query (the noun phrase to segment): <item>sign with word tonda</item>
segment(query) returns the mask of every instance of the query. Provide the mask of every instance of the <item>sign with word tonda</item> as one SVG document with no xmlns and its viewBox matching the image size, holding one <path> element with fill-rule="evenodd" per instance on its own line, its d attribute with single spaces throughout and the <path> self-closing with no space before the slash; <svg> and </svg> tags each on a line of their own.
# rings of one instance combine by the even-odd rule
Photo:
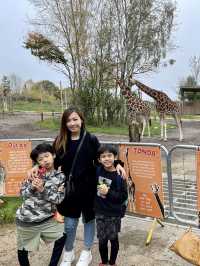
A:
<svg viewBox="0 0 200 266">
<path fill-rule="evenodd" d="M 19 195 L 19 188 L 21 183 L 27 175 L 27 171 L 31 168 L 32 164 L 30 158 L 31 146 L 31 141 L 12 140 L 10 141 L 0 141 L 0 195 L 13 196 Z"/>
<path fill-rule="evenodd" d="M 128 194 L 128 211 L 131 212 L 143 215 L 157 218 L 161 218 L 164 216 L 163 201 L 163 192 L 162 175 L 161 156 L 161 152 L 159 147 L 144 146 L 132 146 L 123 144 L 119 146 L 119 156 L 121 160 L 125 163 L 125 168 L 128 176 L 127 180 Z"/>
</svg>

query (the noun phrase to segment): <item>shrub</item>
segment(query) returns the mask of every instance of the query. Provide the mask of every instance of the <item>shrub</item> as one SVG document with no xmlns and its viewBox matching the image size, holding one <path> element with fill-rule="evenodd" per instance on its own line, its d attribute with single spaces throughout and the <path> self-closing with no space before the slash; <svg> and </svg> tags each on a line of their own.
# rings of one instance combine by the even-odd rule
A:
<svg viewBox="0 0 200 266">
<path fill-rule="evenodd" d="M 5 202 L 4 203 L 0 208 L 0 224 L 11 223 L 13 223 L 15 220 L 15 215 L 17 208 L 21 205 L 22 201 L 22 198 L 20 197 L 4 197 L 1 199 Z"/>
</svg>

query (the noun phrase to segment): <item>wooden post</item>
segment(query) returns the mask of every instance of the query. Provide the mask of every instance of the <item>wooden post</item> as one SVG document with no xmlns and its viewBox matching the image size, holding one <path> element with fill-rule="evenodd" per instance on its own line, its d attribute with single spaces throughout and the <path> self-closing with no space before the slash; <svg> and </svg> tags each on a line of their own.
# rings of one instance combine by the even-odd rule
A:
<svg viewBox="0 0 200 266">
<path fill-rule="evenodd" d="M 60 91 L 61 105 L 61 111 L 63 114 L 63 98 L 62 85 L 60 80 Z"/>
<path fill-rule="evenodd" d="M 41 121 L 44 121 L 44 114 L 45 113 L 41 112 Z"/>
</svg>

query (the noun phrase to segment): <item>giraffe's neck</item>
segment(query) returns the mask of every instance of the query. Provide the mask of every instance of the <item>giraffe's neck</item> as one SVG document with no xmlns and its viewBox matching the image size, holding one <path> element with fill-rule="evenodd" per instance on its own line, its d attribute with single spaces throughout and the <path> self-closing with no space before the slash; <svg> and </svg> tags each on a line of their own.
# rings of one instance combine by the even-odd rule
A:
<svg viewBox="0 0 200 266">
<path fill-rule="evenodd" d="M 159 100 L 159 96 L 160 92 L 147 86 L 142 83 L 138 81 L 137 80 L 135 84 L 140 88 L 138 89 L 140 89 L 147 94 L 156 100 Z"/>
<path fill-rule="evenodd" d="M 138 100 L 137 96 L 134 95 L 131 91 L 129 87 L 123 86 L 121 87 L 122 93 L 123 95 L 126 100 L 127 104 L 132 103 L 136 103 Z"/>
</svg>

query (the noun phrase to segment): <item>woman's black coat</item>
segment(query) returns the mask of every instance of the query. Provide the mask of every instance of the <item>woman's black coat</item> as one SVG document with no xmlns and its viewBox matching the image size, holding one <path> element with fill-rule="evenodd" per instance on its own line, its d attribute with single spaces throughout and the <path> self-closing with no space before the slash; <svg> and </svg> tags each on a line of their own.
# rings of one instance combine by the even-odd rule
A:
<svg viewBox="0 0 200 266">
<path fill-rule="evenodd" d="M 66 196 L 62 203 L 58 207 L 58 211 L 63 215 L 67 217 L 75 218 L 79 218 L 82 212 L 86 223 L 94 218 L 94 200 L 96 192 L 96 182 L 95 169 L 94 165 L 97 160 L 97 152 L 100 145 L 99 141 L 96 137 L 87 132 L 84 140 L 80 150 L 78 154 L 73 172 L 73 179 L 75 188 L 75 192 L 69 197 Z M 55 161 L 55 167 L 61 166 L 64 173 L 67 177 L 71 169 L 73 158 L 71 153 L 67 149 L 66 153 L 61 151 L 57 153 Z"/>
</svg>

